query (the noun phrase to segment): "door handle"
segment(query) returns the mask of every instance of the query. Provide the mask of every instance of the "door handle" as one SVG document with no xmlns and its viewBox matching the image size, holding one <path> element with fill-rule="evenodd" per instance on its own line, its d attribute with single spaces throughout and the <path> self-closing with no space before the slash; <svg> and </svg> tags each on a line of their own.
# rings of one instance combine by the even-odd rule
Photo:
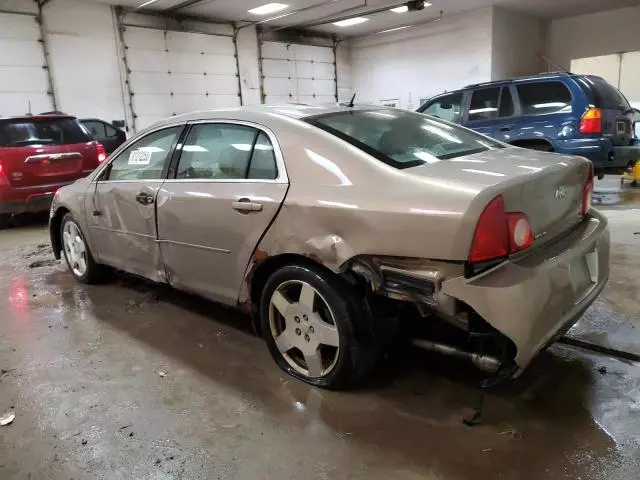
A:
<svg viewBox="0 0 640 480">
<path fill-rule="evenodd" d="M 135 198 L 137 202 L 143 205 L 149 205 L 154 203 L 154 201 L 153 196 L 148 193 L 144 192 L 139 192 L 141 193 L 137 194 Z"/>
<path fill-rule="evenodd" d="M 513 127 L 511 126 L 504 126 L 506 127 L 501 127 L 499 130 L 499 131 L 504 132 L 511 131 Z"/>
<path fill-rule="evenodd" d="M 264 206 L 260 203 L 253 202 L 247 198 L 242 198 L 232 203 L 232 208 L 242 213 L 257 212 L 261 211 Z"/>
</svg>

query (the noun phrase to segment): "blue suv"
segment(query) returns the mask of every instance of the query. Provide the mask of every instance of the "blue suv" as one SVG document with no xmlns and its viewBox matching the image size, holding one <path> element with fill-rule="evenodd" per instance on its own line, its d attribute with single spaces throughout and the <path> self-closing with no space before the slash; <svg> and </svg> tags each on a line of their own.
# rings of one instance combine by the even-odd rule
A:
<svg viewBox="0 0 640 480">
<path fill-rule="evenodd" d="M 527 148 L 583 156 L 592 161 L 597 174 L 601 179 L 606 169 L 619 169 L 640 158 L 640 142 L 636 142 L 634 130 L 634 112 L 624 95 L 600 77 L 565 73 L 548 73 L 522 78 L 472 85 L 458 91 L 449 92 L 429 99 L 417 111 L 460 124 L 501 141 Z"/>
</svg>

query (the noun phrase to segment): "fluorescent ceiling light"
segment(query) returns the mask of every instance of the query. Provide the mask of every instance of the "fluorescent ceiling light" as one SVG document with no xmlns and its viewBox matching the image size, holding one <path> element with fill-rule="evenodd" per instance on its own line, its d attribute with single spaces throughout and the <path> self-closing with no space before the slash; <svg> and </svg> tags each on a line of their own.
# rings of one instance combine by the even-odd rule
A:
<svg viewBox="0 0 640 480">
<path fill-rule="evenodd" d="M 159 0 L 149 0 L 136 7 L 137 8 L 143 8 L 158 1 Z"/>
<path fill-rule="evenodd" d="M 269 3 L 264 5 L 248 10 L 248 13 L 259 15 L 265 15 L 277 12 L 288 8 L 288 5 L 279 3 Z"/>
<path fill-rule="evenodd" d="M 339 21 L 333 23 L 333 25 L 341 27 L 345 27 L 354 25 L 362 23 L 367 21 L 370 19 L 363 17 L 354 17 L 356 18 L 352 18 Z"/>
<path fill-rule="evenodd" d="M 404 13 L 408 11 L 408 7 L 409 6 L 406 5 L 402 6 L 390 9 L 390 11 L 394 12 L 395 13 Z"/>
</svg>

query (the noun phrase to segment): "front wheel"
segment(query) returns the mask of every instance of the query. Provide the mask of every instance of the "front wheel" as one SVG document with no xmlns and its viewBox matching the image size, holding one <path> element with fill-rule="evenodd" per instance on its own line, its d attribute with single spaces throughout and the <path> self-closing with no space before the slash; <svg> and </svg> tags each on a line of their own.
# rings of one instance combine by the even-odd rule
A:
<svg viewBox="0 0 640 480">
<path fill-rule="evenodd" d="M 66 261 L 69 268 L 76 279 L 83 283 L 97 283 L 103 276 L 103 267 L 95 262 L 80 228 L 74 219 L 71 213 L 67 213 L 63 218 L 61 224 L 61 237 L 64 255 Z"/>
<path fill-rule="evenodd" d="M 274 273 L 267 282 L 261 296 L 260 317 L 263 334 L 272 355 L 278 365 L 289 375 L 316 386 L 333 389 L 343 388 L 355 383 L 367 374 L 374 362 L 374 350 L 357 330 L 357 323 L 367 317 L 357 304 L 349 288 L 330 273 L 316 267 L 299 265 L 290 265 L 282 268 Z"/>
</svg>

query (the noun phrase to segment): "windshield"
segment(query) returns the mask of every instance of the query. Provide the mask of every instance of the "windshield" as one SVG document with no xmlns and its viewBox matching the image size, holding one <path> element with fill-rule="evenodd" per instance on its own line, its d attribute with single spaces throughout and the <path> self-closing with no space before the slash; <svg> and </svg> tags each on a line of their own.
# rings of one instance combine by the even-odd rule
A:
<svg viewBox="0 0 640 480">
<path fill-rule="evenodd" d="M 396 168 L 402 169 L 472 154 L 492 149 L 505 148 L 502 144 L 475 133 L 422 114 L 391 109 L 378 109 L 374 110 L 359 110 L 338 112 L 309 118 L 306 121 L 345 140 L 380 160 Z"/>
<path fill-rule="evenodd" d="M 53 118 L 49 119 L 33 119 L 35 120 L 24 119 L 4 121 L 0 122 L 0 146 L 5 147 L 20 147 L 34 145 L 53 145 L 72 144 L 89 142 L 93 140 L 86 130 L 81 126 L 77 120 L 69 118 Z"/>
</svg>

